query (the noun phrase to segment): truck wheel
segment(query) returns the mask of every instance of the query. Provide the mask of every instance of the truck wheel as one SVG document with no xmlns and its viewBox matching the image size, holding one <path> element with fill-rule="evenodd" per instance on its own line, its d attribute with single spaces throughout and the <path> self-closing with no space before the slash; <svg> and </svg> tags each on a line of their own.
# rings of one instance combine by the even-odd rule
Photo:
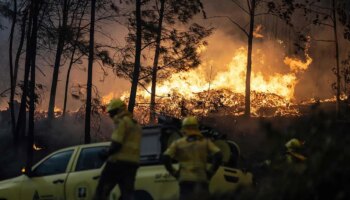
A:
<svg viewBox="0 0 350 200">
<path fill-rule="evenodd" d="M 147 192 L 143 190 L 137 190 L 136 192 L 135 190 L 134 196 L 135 200 L 153 200 L 152 196 Z"/>
</svg>

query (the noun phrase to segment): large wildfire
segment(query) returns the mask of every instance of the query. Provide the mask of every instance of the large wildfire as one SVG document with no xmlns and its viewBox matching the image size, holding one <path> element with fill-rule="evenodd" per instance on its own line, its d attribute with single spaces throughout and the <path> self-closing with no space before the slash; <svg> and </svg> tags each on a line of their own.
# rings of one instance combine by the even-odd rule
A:
<svg viewBox="0 0 350 200">
<path fill-rule="evenodd" d="M 204 64 L 193 70 L 174 74 L 170 77 L 162 82 L 158 83 L 156 91 L 156 113 L 161 113 L 177 117 L 181 117 L 191 114 L 199 116 L 207 115 L 213 113 L 236 115 L 241 115 L 244 111 L 245 84 L 247 55 L 247 49 L 242 47 L 234 53 L 230 63 L 224 69 L 217 72 L 214 67 L 208 64 Z M 299 115 L 298 110 L 292 106 L 294 103 L 294 93 L 295 87 L 298 82 L 298 75 L 302 74 L 309 66 L 312 62 L 312 58 L 306 53 L 304 61 L 296 58 L 284 57 L 283 66 L 278 66 L 281 68 L 287 68 L 288 73 L 275 73 L 267 75 L 260 72 L 255 72 L 253 64 L 253 71 L 251 75 L 251 108 L 253 116 Z M 146 90 L 139 90 L 137 98 L 138 105 L 135 112 L 138 118 L 147 120 L 149 115 L 150 87 Z M 260 49 L 259 53 L 253 55 L 253 59 L 261 65 L 268 63 L 263 52 Z M 115 96 L 111 93 L 103 97 L 103 102 L 106 103 Z M 125 100 L 129 95 L 124 95 Z"/>
</svg>

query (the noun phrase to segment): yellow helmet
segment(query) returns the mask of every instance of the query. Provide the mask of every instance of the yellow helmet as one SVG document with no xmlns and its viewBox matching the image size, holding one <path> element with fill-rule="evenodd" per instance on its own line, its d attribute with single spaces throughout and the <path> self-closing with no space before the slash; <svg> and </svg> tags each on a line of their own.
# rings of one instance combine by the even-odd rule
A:
<svg viewBox="0 0 350 200">
<path fill-rule="evenodd" d="M 126 110 L 126 104 L 120 99 L 112 99 L 108 105 L 107 108 L 107 112 L 110 112 L 114 110 Z"/>
<path fill-rule="evenodd" d="M 300 139 L 293 138 L 292 139 L 288 141 L 285 145 L 286 148 L 290 149 L 294 149 L 301 148 L 304 144 L 305 143 L 299 140 Z"/>
<path fill-rule="evenodd" d="M 196 117 L 192 116 L 190 116 L 185 118 L 184 118 L 182 122 L 182 128 L 198 128 L 199 125 L 197 120 Z"/>
</svg>

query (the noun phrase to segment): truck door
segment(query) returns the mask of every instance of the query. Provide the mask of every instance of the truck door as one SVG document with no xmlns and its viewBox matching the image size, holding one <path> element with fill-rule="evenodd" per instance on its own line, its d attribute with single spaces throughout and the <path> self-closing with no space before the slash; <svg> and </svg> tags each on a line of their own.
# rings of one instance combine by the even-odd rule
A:
<svg viewBox="0 0 350 200">
<path fill-rule="evenodd" d="M 85 147 L 80 149 L 78 153 L 78 157 L 75 164 L 73 166 L 73 170 L 69 175 L 67 179 L 67 185 L 66 189 L 67 195 L 67 200 L 91 200 L 95 192 L 102 169 L 105 160 L 101 158 L 101 154 L 105 151 L 107 151 L 109 146 L 105 145 L 106 146 L 91 146 Z"/>
<path fill-rule="evenodd" d="M 162 151 L 162 143 L 164 143 L 162 139 L 161 130 L 156 128 L 149 128 L 143 130 L 141 145 L 140 166 L 137 172 L 135 187 L 136 193 L 134 198 L 138 200 L 163 199 L 174 199 L 178 192 L 178 185 L 176 179 L 169 174 L 161 162 L 160 159 Z"/>
<path fill-rule="evenodd" d="M 72 161 L 72 157 L 74 149 L 66 150 L 54 153 L 45 159 L 36 166 L 34 167 L 32 172 L 29 178 L 23 184 L 21 190 L 21 200 L 37 200 L 41 199 L 50 200 L 65 200 L 65 194 L 64 189 L 65 187 L 67 174 Z"/>
</svg>

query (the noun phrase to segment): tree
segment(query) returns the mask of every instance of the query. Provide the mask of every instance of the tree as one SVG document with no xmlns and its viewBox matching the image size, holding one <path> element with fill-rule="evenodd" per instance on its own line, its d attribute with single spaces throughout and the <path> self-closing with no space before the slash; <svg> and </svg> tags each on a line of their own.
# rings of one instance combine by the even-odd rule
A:
<svg viewBox="0 0 350 200">
<path fill-rule="evenodd" d="M 231 0 L 232 3 L 243 13 L 248 17 L 249 25 L 247 30 L 245 26 L 229 16 L 213 16 L 208 18 L 226 18 L 243 33 L 247 40 L 247 50 L 248 48 L 247 57 L 246 77 L 245 100 L 245 108 L 244 115 L 249 118 L 251 114 L 251 105 L 250 107 L 251 99 L 251 89 L 250 85 L 251 81 L 252 63 L 253 41 L 254 37 L 255 23 L 256 18 L 260 16 L 269 15 L 274 15 L 280 18 L 290 25 L 291 17 L 290 17 L 295 9 L 293 0 L 270 1 L 258 0 L 248 0 L 243 2 L 239 0 Z"/>
<path fill-rule="evenodd" d="M 83 57 L 88 56 L 89 50 L 89 41 L 87 40 L 89 32 L 90 20 L 85 20 L 89 13 L 86 11 L 89 5 L 89 1 L 76 1 L 76 4 L 72 14 L 69 16 L 70 23 L 67 30 L 69 36 L 66 41 L 67 45 L 64 56 L 69 61 L 68 68 L 66 76 L 63 109 L 63 115 L 64 117 L 67 110 L 68 91 L 69 87 L 70 77 L 71 71 L 74 66 L 82 62 Z M 95 25 L 95 33 L 102 33 L 102 36 L 106 36 L 104 26 L 99 25 L 98 23 L 105 23 L 110 21 L 115 22 L 120 17 L 118 11 L 114 7 L 110 0 L 101 0 L 96 2 Z M 109 44 L 105 44 L 99 43 L 95 41 L 94 50 L 95 57 L 94 58 L 96 62 L 101 60 L 104 64 L 104 53 L 106 48 L 114 48 Z M 113 39 L 107 35 L 108 42 L 110 43 Z M 104 72 L 104 67 L 105 66 L 101 65 L 101 68 Z"/>
<path fill-rule="evenodd" d="M 23 87 L 22 88 L 21 101 L 16 128 L 16 135 L 21 136 L 21 138 L 23 138 L 25 134 L 26 128 L 26 109 L 27 105 L 28 89 L 28 84 L 30 69 L 31 57 L 30 53 L 31 49 L 31 42 L 30 44 L 31 38 L 32 29 L 33 17 L 33 7 L 32 9 L 33 4 L 31 2 L 28 6 L 28 9 L 29 15 L 27 23 L 26 40 L 26 51 L 24 67 Z"/>
<path fill-rule="evenodd" d="M 29 118 L 29 128 L 28 132 L 27 149 L 27 160 L 26 167 L 28 170 L 32 167 L 33 161 L 33 155 L 34 133 L 34 120 L 35 106 L 35 102 L 36 96 L 35 98 L 36 76 L 35 78 L 36 64 L 37 43 L 38 27 L 38 17 L 40 10 L 41 4 L 41 0 L 32 0 L 31 3 L 32 20 L 32 29 L 30 39 L 30 55 L 31 59 L 30 68 L 31 73 L 30 74 L 30 95 Z"/>
<path fill-rule="evenodd" d="M 32 44 L 33 24 L 34 24 L 33 20 L 35 12 L 34 11 L 35 4 L 30 1 L 23 1 L 23 9 L 21 29 L 20 43 L 17 50 L 15 61 L 15 68 L 14 79 L 16 83 L 17 77 L 17 70 L 18 72 L 20 62 L 19 61 L 22 53 L 22 49 L 25 41 L 26 41 L 25 57 L 24 68 L 24 75 L 23 79 L 19 85 L 22 91 L 20 107 L 17 119 L 15 135 L 18 139 L 24 138 L 27 128 L 27 108 L 30 107 L 30 98 L 33 94 L 36 103 L 38 102 L 38 98 L 40 98 L 35 92 L 31 93 L 30 83 L 29 78 L 33 56 L 32 53 Z M 35 56 L 39 55 L 38 54 L 38 41 L 42 40 L 42 36 L 39 36 L 40 34 L 42 22 L 44 17 L 47 12 L 47 6 L 48 4 L 40 0 L 39 4 L 40 6 L 39 10 L 36 17 L 37 22 L 35 22 L 36 28 L 37 30 L 34 31 L 36 35 L 35 38 Z M 42 89 L 44 85 L 33 83 L 36 88 Z"/>
<path fill-rule="evenodd" d="M 83 54 L 77 58 L 75 58 L 78 48 L 79 44 L 79 40 L 82 36 L 83 28 L 80 26 L 82 26 L 83 18 L 85 15 L 86 14 L 85 11 L 87 7 L 88 3 L 88 1 L 86 1 L 82 6 L 82 11 L 80 17 L 78 15 L 74 18 L 73 16 L 72 19 L 71 27 L 73 23 L 77 23 L 77 27 L 76 28 L 77 30 L 75 34 L 75 37 L 72 42 L 72 47 L 70 60 L 66 77 L 65 88 L 64 98 L 63 111 L 63 116 L 65 116 L 67 106 L 68 90 L 69 83 L 71 70 L 75 62 L 79 60 L 84 54 Z M 78 3 L 77 6 L 80 6 Z M 78 22 L 73 22 L 76 21 Z"/>
<path fill-rule="evenodd" d="M 14 60 L 13 55 L 14 39 L 16 35 L 16 28 L 18 21 L 18 17 L 22 16 L 21 34 L 20 43 L 18 48 L 21 52 L 23 46 L 24 38 L 23 24 L 25 24 L 27 16 L 25 12 L 21 13 L 22 8 L 25 7 L 26 1 L 19 1 L 15 0 L 11 3 L 2 5 L 0 10 L 3 15 L 11 20 L 11 24 L 9 40 L 9 66 L 10 84 L 10 88 L 9 105 L 11 125 L 11 130 L 13 137 L 13 142 L 16 144 L 18 141 L 18 137 L 16 133 L 16 119 L 14 107 L 14 100 L 16 92 L 17 83 L 18 67 L 18 59 L 19 61 L 18 50 L 15 59 L 15 63 Z M 12 9 L 9 7 L 13 6 Z"/>
<path fill-rule="evenodd" d="M 136 30 L 135 51 L 135 57 L 134 68 L 132 76 L 132 83 L 128 107 L 129 112 L 133 113 L 135 105 L 136 99 L 137 88 L 139 80 L 140 71 L 141 65 L 141 55 L 142 35 L 142 28 L 141 7 L 141 0 L 136 0 L 136 9 L 135 13 L 136 19 L 135 17 L 136 23 Z"/>
<path fill-rule="evenodd" d="M 336 92 L 336 114 L 338 118 L 340 113 L 341 91 L 341 60 L 340 62 L 341 52 L 339 32 L 343 28 L 344 38 L 350 40 L 348 36 L 350 24 L 350 15 L 347 9 L 347 1 L 343 0 L 332 0 L 325 3 L 315 0 L 313 1 L 309 1 L 304 4 L 299 4 L 299 7 L 303 8 L 305 16 L 310 16 L 312 25 L 322 26 L 331 29 L 333 35 L 332 39 L 315 39 L 315 41 L 333 43 L 334 45 L 334 50 L 335 66 L 333 70 L 336 77 L 336 82 L 333 86 Z M 339 26 L 342 25 L 342 27 Z"/>
<path fill-rule="evenodd" d="M 90 122 L 91 114 L 91 109 L 92 79 L 93 68 L 94 56 L 94 42 L 95 22 L 95 21 L 96 0 L 91 0 L 91 11 L 90 32 L 90 36 L 89 55 L 88 68 L 87 89 L 86 107 L 85 122 L 85 143 L 90 143 L 91 139 L 90 132 L 90 126 L 91 120 Z"/>
<path fill-rule="evenodd" d="M 67 28 L 68 19 L 70 4 L 71 1 L 67 0 L 63 0 L 63 4 L 59 4 L 62 6 L 62 21 L 59 21 L 58 34 L 58 39 L 56 53 L 55 59 L 54 68 L 52 79 L 52 83 L 50 93 L 50 97 L 48 111 L 48 118 L 49 120 L 53 118 L 55 103 L 56 94 L 58 79 L 59 74 L 59 70 L 61 63 L 61 58 L 66 40 Z"/>
<path fill-rule="evenodd" d="M 9 103 L 11 122 L 11 126 L 12 132 L 14 136 L 14 142 L 18 141 L 17 140 L 17 138 L 15 136 L 15 121 L 14 100 L 15 90 L 16 84 L 14 79 L 14 75 L 13 56 L 13 41 L 15 32 L 15 28 L 17 21 L 17 0 L 14 0 L 13 3 L 12 23 L 11 28 L 9 42 L 9 63 L 10 81 L 10 85 L 11 91 Z"/>
<path fill-rule="evenodd" d="M 173 27 L 176 22 L 180 22 L 182 24 L 187 24 L 193 17 L 193 16 L 202 11 L 204 15 L 205 15 L 201 1 L 185 0 L 180 1 L 164 0 L 155 0 L 155 13 L 146 15 L 146 17 L 151 18 L 147 24 L 158 24 L 158 26 L 154 27 L 150 25 L 145 27 L 148 35 L 153 35 L 152 32 L 154 32 L 155 37 L 149 41 L 146 40 L 146 44 L 151 43 L 154 39 L 154 55 L 153 64 L 151 72 L 151 91 L 150 114 L 150 122 L 155 123 L 156 88 L 158 71 L 167 69 L 167 64 L 172 63 L 170 67 L 181 68 L 181 66 L 177 66 L 175 62 L 184 61 L 180 64 L 190 67 L 197 67 L 200 63 L 198 54 L 196 50 L 201 45 L 206 44 L 205 42 L 201 43 L 202 39 L 206 37 L 211 33 L 212 29 L 207 29 L 196 24 L 192 25 L 186 32 L 189 34 L 182 34 L 185 32 L 180 32 L 173 28 L 169 30 L 169 27 Z M 186 44 L 186 46 L 182 52 L 177 52 L 182 55 L 178 57 L 171 55 L 170 48 L 176 49 L 175 48 L 181 49 L 180 46 Z M 180 38 L 187 38 L 190 40 L 182 40 L 181 42 Z M 161 45 L 169 43 L 174 45 Z M 164 66 L 159 66 L 160 63 Z"/>
<path fill-rule="evenodd" d="M 202 40 L 211 33 L 213 29 L 203 27 L 197 24 L 187 25 L 193 16 L 202 11 L 204 14 L 202 5 L 200 1 L 195 1 L 183 0 L 179 1 L 169 0 L 162 1 L 158 0 L 153 0 L 143 4 L 141 13 L 142 23 L 141 54 L 142 62 L 139 73 L 138 84 L 148 91 L 146 85 L 152 81 L 150 118 L 153 122 L 155 113 L 156 87 L 157 80 L 165 79 L 175 72 L 187 70 L 196 67 L 200 64 L 199 54 L 197 50 L 199 46 L 207 44 Z M 130 70 L 135 67 L 135 61 L 137 54 L 135 54 L 137 37 L 137 25 L 135 16 L 130 16 L 128 20 L 129 34 L 126 41 L 127 45 L 120 51 L 120 58 L 118 62 L 114 63 L 112 58 L 106 59 L 105 63 L 111 62 L 118 76 L 133 80 L 133 75 L 134 71 Z M 135 100 L 129 99 L 129 102 L 134 101 L 135 105 Z M 134 97 L 130 96 L 132 98 L 136 98 L 136 93 Z"/>
<path fill-rule="evenodd" d="M 164 16 L 165 4 L 165 0 L 160 0 L 160 4 L 159 15 L 157 31 L 156 36 L 156 43 L 154 59 L 152 70 L 152 84 L 151 93 L 150 112 L 150 122 L 153 123 L 154 123 L 155 119 L 155 101 L 156 91 L 157 75 L 159 58 L 161 41 L 162 37 L 162 33 Z"/>
</svg>

